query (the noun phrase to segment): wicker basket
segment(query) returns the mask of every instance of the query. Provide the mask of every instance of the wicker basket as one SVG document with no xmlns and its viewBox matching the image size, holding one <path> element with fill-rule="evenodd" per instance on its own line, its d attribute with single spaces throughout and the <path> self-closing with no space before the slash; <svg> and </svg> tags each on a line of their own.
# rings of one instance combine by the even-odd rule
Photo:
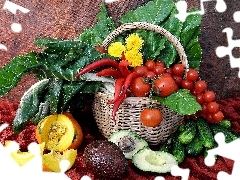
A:
<svg viewBox="0 0 240 180">
<path fill-rule="evenodd" d="M 100 132 L 102 133 L 104 137 L 109 138 L 112 133 L 122 129 L 126 129 L 135 132 L 147 141 L 152 145 L 156 145 L 164 142 L 172 133 L 176 131 L 180 124 L 182 124 L 184 120 L 184 116 L 177 114 L 168 108 L 153 100 L 146 97 L 127 97 L 120 106 L 118 110 L 115 118 L 117 122 L 113 122 L 112 113 L 113 104 L 107 104 L 108 101 L 113 99 L 113 95 L 105 92 L 96 92 L 93 103 L 93 114 Z M 153 31 L 165 36 L 175 47 L 180 57 L 181 61 L 185 68 L 187 73 L 188 68 L 188 64 L 187 57 L 184 50 L 182 46 L 176 37 L 162 27 L 147 23 L 139 22 L 131 23 L 124 24 L 108 35 L 108 36 L 104 41 L 102 45 L 106 49 L 111 42 L 115 38 L 120 34 L 128 30 L 135 29 L 143 29 Z M 160 109 L 163 115 L 163 119 L 160 125 L 153 128 L 144 126 L 140 121 L 140 113 L 144 108 L 149 107 L 150 103 L 152 103 L 154 107 Z"/>
</svg>

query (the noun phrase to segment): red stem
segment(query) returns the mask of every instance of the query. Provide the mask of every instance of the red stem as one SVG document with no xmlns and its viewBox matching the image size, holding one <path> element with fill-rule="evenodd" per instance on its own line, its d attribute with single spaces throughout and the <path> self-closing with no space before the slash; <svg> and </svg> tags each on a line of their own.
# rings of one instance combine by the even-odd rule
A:
<svg viewBox="0 0 240 180">
<path fill-rule="evenodd" d="M 75 79 L 76 78 L 88 72 L 90 72 L 90 71 L 103 66 L 110 66 L 116 69 L 119 69 L 119 63 L 114 60 L 110 59 L 101 59 L 99 60 L 94 62 L 84 67 L 79 73 L 75 75 Z"/>
</svg>

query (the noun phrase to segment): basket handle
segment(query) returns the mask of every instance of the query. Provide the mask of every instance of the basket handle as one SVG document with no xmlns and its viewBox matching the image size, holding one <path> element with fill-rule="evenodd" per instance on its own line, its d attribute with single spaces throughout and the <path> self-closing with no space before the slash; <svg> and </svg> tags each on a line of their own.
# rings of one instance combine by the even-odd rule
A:
<svg viewBox="0 0 240 180">
<path fill-rule="evenodd" d="M 164 36 L 173 44 L 177 51 L 180 57 L 180 59 L 183 65 L 186 69 L 187 72 L 189 68 L 187 57 L 183 47 L 180 42 L 175 36 L 165 29 L 161 27 L 150 23 L 142 22 L 135 22 L 131 23 L 127 23 L 123 24 L 116 29 L 107 36 L 103 42 L 102 45 L 106 49 L 113 39 L 114 39 L 119 35 L 124 32 L 128 30 L 137 29 L 142 29 L 147 30 L 154 31 Z"/>
</svg>

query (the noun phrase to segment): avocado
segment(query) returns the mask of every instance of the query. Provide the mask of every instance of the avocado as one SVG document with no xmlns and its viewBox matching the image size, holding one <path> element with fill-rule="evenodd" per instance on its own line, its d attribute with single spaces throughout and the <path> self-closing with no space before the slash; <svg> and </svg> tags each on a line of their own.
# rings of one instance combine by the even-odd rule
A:
<svg viewBox="0 0 240 180">
<path fill-rule="evenodd" d="M 124 156 L 123 152 L 120 149 L 117 145 L 109 141 L 105 140 L 96 140 L 88 144 L 84 150 L 83 156 L 87 167 L 90 171 L 94 173 L 95 176 L 103 180 L 104 179 L 121 179 L 125 177 L 128 173 L 128 162 Z"/>
<path fill-rule="evenodd" d="M 166 173 L 171 171 L 171 167 L 174 165 L 177 165 L 177 161 L 175 157 L 171 154 L 166 152 L 156 151 L 154 151 L 147 147 L 144 148 L 140 150 L 135 154 L 134 155 L 132 159 L 133 164 L 139 169 L 146 172 L 161 173 Z"/>
<path fill-rule="evenodd" d="M 148 143 L 138 135 L 135 133 L 129 130 L 120 130 L 116 132 L 115 132 L 109 137 L 108 141 L 110 141 L 116 144 L 123 152 L 123 153 L 127 159 L 132 159 L 132 156 L 141 149 L 145 147 L 148 147 Z"/>
</svg>

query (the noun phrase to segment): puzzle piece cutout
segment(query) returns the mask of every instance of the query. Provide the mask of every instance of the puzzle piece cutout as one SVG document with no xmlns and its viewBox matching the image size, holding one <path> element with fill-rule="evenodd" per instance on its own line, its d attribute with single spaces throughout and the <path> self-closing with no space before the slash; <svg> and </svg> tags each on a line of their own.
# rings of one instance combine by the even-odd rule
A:
<svg viewBox="0 0 240 180">
<path fill-rule="evenodd" d="M 225 172 L 221 171 L 218 173 L 217 178 L 219 180 L 238 180 L 240 176 L 240 170 L 239 172 L 240 162 L 240 155 L 239 157 L 240 149 L 240 138 L 237 139 L 229 143 L 226 143 L 225 141 L 225 137 L 223 133 L 219 133 L 214 136 L 215 140 L 218 144 L 218 147 L 210 150 L 208 150 L 208 154 L 205 159 L 204 161 L 207 166 L 212 166 L 214 165 L 216 160 L 215 157 L 216 155 L 224 157 L 229 159 L 234 160 L 234 163 L 231 175 Z"/>
<path fill-rule="evenodd" d="M 176 165 L 175 165 L 171 167 L 171 175 L 174 176 L 178 176 L 176 177 L 180 176 L 181 178 L 181 180 L 188 180 L 190 172 L 190 169 L 183 169 Z M 165 178 L 161 176 L 157 176 L 154 180 L 165 180 Z"/>
<path fill-rule="evenodd" d="M 30 12 L 30 10 L 14 3 L 7 0 L 6 0 L 4 4 L 2 9 L 5 10 L 7 10 L 14 14 L 18 13 L 17 12 L 17 10 L 21 11 L 22 13 L 26 13 Z M 22 27 L 20 23 L 12 23 L 11 26 L 11 30 L 15 33 L 20 33 L 22 31 Z M 1 49 L 7 51 L 7 47 L 4 44 L 0 43 L 0 51 Z"/>
<path fill-rule="evenodd" d="M 19 150 L 19 145 L 16 141 L 11 141 L 7 147 L 6 147 L 2 145 L 4 144 L 0 143 L 0 179 L 15 179 L 17 175 L 18 179 L 21 179 L 30 180 L 38 178 L 38 179 L 53 180 L 51 179 L 66 180 L 70 180 L 70 179 L 65 173 L 69 165 L 69 161 L 65 160 L 60 162 L 60 167 L 61 171 L 60 173 L 50 172 L 43 172 L 42 169 L 42 159 L 40 151 L 40 148 L 38 144 L 34 142 L 30 143 L 28 147 L 28 151 L 33 154 L 34 154 L 34 158 L 33 158 L 27 162 L 24 166 L 20 167 L 11 156 L 10 154 Z M 4 124 L 0 126 L 0 132 L 4 130 L 8 125 L 9 124 Z"/>
<path fill-rule="evenodd" d="M 174 16 L 180 20 L 180 21 L 184 22 L 186 20 L 187 16 L 189 16 L 191 14 L 199 14 L 203 15 L 205 12 L 204 8 L 204 4 L 202 3 L 209 1 L 213 1 L 211 0 L 201 0 L 200 3 L 200 9 L 199 11 L 191 12 L 187 12 L 187 2 L 183 0 L 176 2 L 176 5 L 178 12 L 179 13 Z M 226 11 L 227 7 L 225 2 L 223 1 L 225 0 L 216 0 L 217 2 L 216 1 L 216 5 L 215 7 L 217 11 L 221 13 L 225 11 Z"/>
<path fill-rule="evenodd" d="M 229 56 L 230 64 L 231 68 L 240 68 L 240 58 L 235 58 L 232 53 L 232 50 L 236 47 L 240 47 L 240 39 L 235 39 L 237 40 L 232 39 L 233 37 L 233 29 L 229 27 L 227 27 L 222 30 L 223 33 L 226 33 L 228 44 L 228 46 L 220 46 L 216 48 L 216 55 L 221 58 L 227 55 Z M 233 19 L 237 19 L 235 20 L 240 21 L 239 14 L 240 14 L 238 11 L 237 15 L 235 14 L 236 17 Z M 240 72 L 239 70 L 238 76 L 240 79 Z"/>
</svg>

